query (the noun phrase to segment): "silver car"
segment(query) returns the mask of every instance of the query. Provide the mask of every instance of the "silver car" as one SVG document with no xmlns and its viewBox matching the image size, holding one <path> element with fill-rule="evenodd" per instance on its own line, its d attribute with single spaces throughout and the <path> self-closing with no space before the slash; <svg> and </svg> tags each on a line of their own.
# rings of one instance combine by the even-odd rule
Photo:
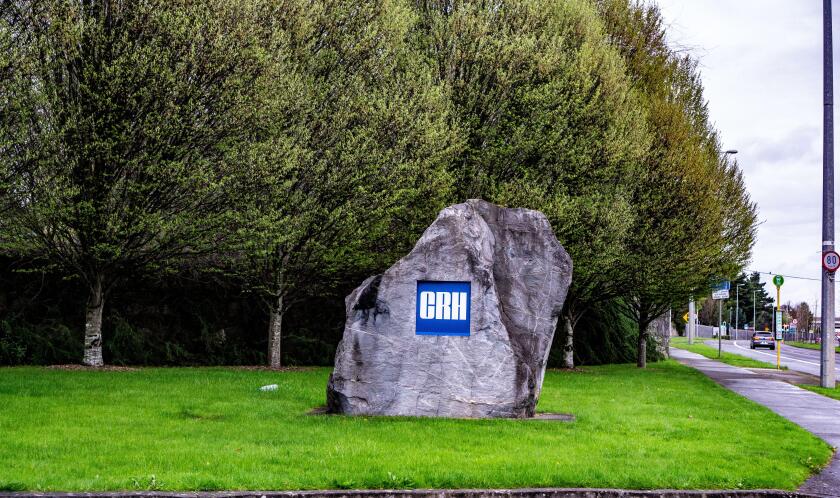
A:
<svg viewBox="0 0 840 498">
<path fill-rule="evenodd" d="M 758 347 L 766 347 L 772 350 L 776 349 L 775 348 L 775 340 L 771 332 L 755 332 L 751 339 L 750 348 L 755 349 Z"/>
</svg>

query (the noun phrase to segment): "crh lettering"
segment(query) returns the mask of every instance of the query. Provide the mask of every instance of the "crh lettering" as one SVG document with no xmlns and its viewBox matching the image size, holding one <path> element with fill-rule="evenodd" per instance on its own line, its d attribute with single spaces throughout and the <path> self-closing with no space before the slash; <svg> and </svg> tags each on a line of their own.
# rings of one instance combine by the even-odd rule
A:
<svg viewBox="0 0 840 498">
<path fill-rule="evenodd" d="M 468 296 L 466 292 L 444 292 L 422 291 L 420 294 L 420 302 L 419 306 L 421 319 L 448 320 L 467 320 Z"/>
<path fill-rule="evenodd" d="M 471 282 L 443 281 L 418 281 L 416 299 L 416 335 L 437 335 L 470 336 L 471 322 Z"/>
</svg>

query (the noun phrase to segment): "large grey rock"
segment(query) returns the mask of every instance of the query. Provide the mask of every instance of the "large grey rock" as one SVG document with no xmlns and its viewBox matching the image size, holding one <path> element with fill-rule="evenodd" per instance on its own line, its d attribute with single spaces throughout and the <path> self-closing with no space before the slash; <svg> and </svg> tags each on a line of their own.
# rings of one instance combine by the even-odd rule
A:
<svg viewBox="0 0 840 498">
<path fill-rule="evenodd" d="M 532 417 L 542 385 L 550 344 L 571 281 L 572 261 L 555 237 L 544 214 L 532 210 L 503 208 L 477 199 L 443 209 L 409 254 L 382 274 L 368 278 L 346 298 L 346 323 L 343 337 L 336 354 L 336 365 L 326 390 L 329 412 L 359 415 L 393 415 L 459 417 Z M 417 281 L 450 281 L 471 282 L 470 335 L 466 337 L 417 335 L 415 331 Z"/>
</svg>

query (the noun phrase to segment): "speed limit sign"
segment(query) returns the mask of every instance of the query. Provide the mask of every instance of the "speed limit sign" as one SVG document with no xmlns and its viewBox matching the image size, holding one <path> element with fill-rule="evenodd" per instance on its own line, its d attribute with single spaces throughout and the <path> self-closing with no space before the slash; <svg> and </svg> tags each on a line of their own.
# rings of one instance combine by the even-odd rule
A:
<svg viewBox="0 0 840 498">
<path fill-rule="evenodd" d="M 825 269 L 830 272 L 835 272 L 840 266 L 840 256 L 837 252 L 833 251 L 825 251 L 822 256 L 822 264 Z"/>
</svg>

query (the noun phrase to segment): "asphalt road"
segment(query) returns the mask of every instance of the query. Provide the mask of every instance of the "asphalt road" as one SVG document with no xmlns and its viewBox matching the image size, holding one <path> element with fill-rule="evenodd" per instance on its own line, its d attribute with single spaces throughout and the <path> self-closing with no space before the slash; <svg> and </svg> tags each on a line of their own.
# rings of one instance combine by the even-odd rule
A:
<svg viewBox="0 0 840 498">
<path fill-rule="evenodd" d="M 781 364 L 789 369 L 817 376 L 820 374 L 820 351 L 795 347 L 786 345 L 781 346 Z M 739 340 L 737 341 L 722 341 L 722 347 L 724 351 L 770 363 L 775 364 L 776 360 L 776 351 L 765 349 L 750 349 L 749 341 Z M 840 359 L 835 355 L 835 369 L 840 380 Z M 716 340 L 705 340 L 706 344 L 716 348 L 718 344 Z"/>
</svg>

